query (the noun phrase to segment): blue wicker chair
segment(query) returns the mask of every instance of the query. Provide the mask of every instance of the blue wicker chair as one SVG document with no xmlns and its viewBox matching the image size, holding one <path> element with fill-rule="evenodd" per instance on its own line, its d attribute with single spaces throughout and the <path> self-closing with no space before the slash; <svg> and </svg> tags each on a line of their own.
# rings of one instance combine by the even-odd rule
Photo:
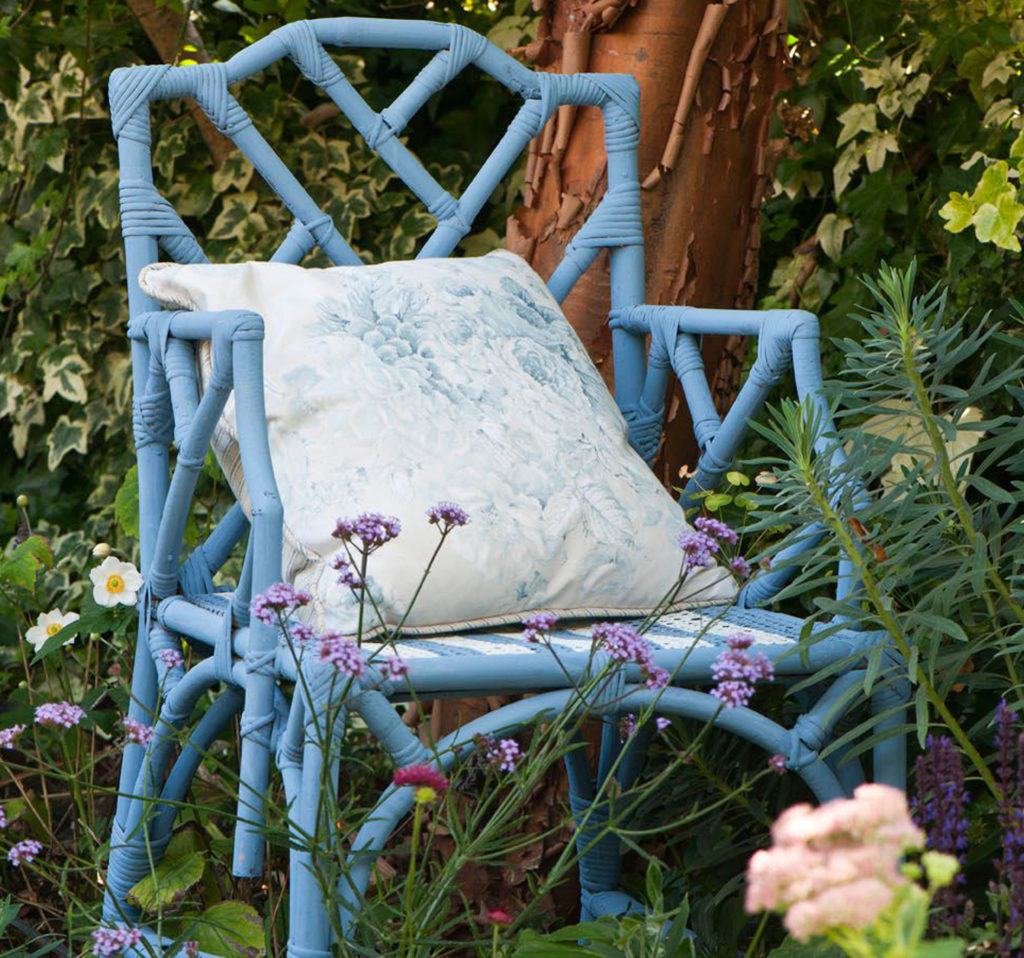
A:
<svg viewBox="0 0 1024 958">
<path fill-rule="evenodd" d="M 314 823 L 323 762 L 314 742 L 283 691 L 297 678 L 279 653 L 280 637 L 273 628 L 249 619 L 249 598 L 281 578 L 282 517 L 268 445 L 262 381 L 262 319 L 250 312 L 162 312 L 135 281 L 143 267 L 165 256 L 180 263 L 207 261 L 193 234 L 153 185 L 149 108 L 154 101 L 190 96 L 247 158 L 296 219 L 273 259 L 295 264 L 317 245 L 336 264 L 359 264 L 357 255 L 260 134 L 228 88 L 285 57 L 328 94 L 363 137 L 438 220 L 419 256 L 450 255 L 500 180 L 560 105 L 597 107 L 603 114 L 608 190 L 570 244 L 547 286 L 561 302 L 603 249 L 609 250 L 616 396 L 637 451 L 650 461 L 656 451 L 671 371 L 680 378 L 702 452 L 687 492 L 712 488 L 733 462 L 747 425 L 781 377 L 792 367 L 798 394 L 820 403 L 819 332 L 815 316 L 799 310 L 752 311 L 645 305 L 644 256 L 637 164 L 639 96 L 635 79 L 625 75 L 558 75 L 531 71 L 468 29 L 451 24 L 342 18 L 289 23 L 223 62 L 179 67 L 145 66 L 116 70 L 110 80 L 110 109 L 119 151 L 121 212 L 126 254 L 134 383 L 134 424 L 140 488 L 141 561 L 145 580 L 131 688 L 131 717 L 151 724 L 161 689 L 157 735 L 148 750 L 133 744 L 125 748 L 107 878 L 106 919 L 114 922 L 137 919 L 126 893 L 158 861 L 206 748 L 239 712 L 242 745 L 233 873 L 256 877 L 262 870 L 264 803 L 274 759 L 299 829 Z M 858 762 L 840 765 L 819 755 L 866 673 L 866 654 L 878 637 L 836 628 L 797 655 L 803 621 L 761 609 L 786 584 L 792 566 L 755 577 L 731 608 L 718 611 L 724 632 L 737 625 L 774 638 L 764 646 L 784 682 L 845 662 L 790 730 L 746 708 L 719 710 L 716 699 L 692 687 L 709 684 L 716 635 L 706 635 L 657 702 L 660 713 L 706 720 L 785 757 L 821 801 L 840 795 L 857 783 Z M 486 72 L 525 101 L 494 151 L 459 199 L 447 194 L 397 136 L 427 100 L 470 64 Z M 462 692 L 538 693 L 472 722 L 440 744 L 449 763 L 474 733 L 507 730 L 570 702 L 563 672 L 547 652 L 505 636 L 500 652 L 488 655 L 485 642 L 462 648 L 454 637 L 442 658 L 412 658 L 408 682 L 421 697 Z M 183 532 L 211 435 L 230 390 L 235 392 L 241 454 L 251 510 L 235 504 L 204 543 L 182 561 Z M 435 50 L 429 63 L 390 107 L 375 113 L 351 86 L 323 46 Z M 707 333 L 757 337 L 757 360 L 725 419 L 717 416 L 701 362 L 700 337 Z M 330 926 L 304 851 L 294 849 L 291 863 L 289 958 L 319 958 L 330 955 Z M 352 695 L 349 702 L 399 767 L 431 757 L 393 708 L 403 689 L 388 683 Z M 580 863 L 584 917 L 625 910 L 632 903 L 619 889 L 619 848 L 613 836 L 589 846 Z M 882 735 L 874 748 L 874 779 L 904 786 L 903 695 L 908 691 L 891 682 L 872 701 Z M 351 914 L 368 879 L 373 855 L 411 807 L 409 788 L 388 792 L 355 844 L 364 854 L 345 893 Z M 590 770 L 577 756 L 567 763 L 573 812 L 582 815 L 595 793 Z M 216 592 L 211 578 L 247 537 L 242 574 L 233 592 Z M 211 339 L 217 372 L 199 399 L 193 348 Z M 695 636 L 682 628 L 676 642 L 655 642 L 659 664 L 674 670 Z M 650 705 L 655 694 L 638 682 L 626 685 L 615 707 L 626 713 Z M 187 725 L 200 696 L 216 685 L 222 690 L 177 750 L 177 734 Z M 616 714 L 604 715 L 603 769 L 620 748 Z M 198 662 L 186 672 L 159 653 L 188 641 Z M 637 755 L 617 773 L 635 779 L 642 763 Z M 854 588 L 848 569 L 839 569 L 840 590 Z M 170 447 L 178 449 L 171 477 Z"/>
</svg>

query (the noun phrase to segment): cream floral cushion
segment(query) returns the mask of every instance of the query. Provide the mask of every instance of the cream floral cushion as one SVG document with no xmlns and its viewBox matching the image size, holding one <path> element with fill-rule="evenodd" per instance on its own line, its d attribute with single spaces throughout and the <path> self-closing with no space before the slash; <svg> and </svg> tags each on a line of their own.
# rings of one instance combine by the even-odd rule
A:
<svg viewBox="0 0 1024 958">
<path fill-rule="evenodd" d="M 438 500 L 454 501 L 470 514 L 471 524 L 452 532 L 406 624 L 406 632 L 441 632 L 516 621 L 544 609 L 565 616 L 622 616 L 643 613 L 664 597 L 680 573 L 679 535 L 685 527 L 682 511 L 627 442 L 625 422 L 588 355 L 543 282 L 521 258 L 504 251 L 477 258 L 314 269 L 278 263 L 153 265 L 139 279 L 145 292 L 170 307 L 211 310 L 234 308 L 257 311 L 265 320 L 264 374 L 270 447 L 285 516 L 285 575 L 314 596 L 311 626 L 350 632 L 355 628 L 355 601 L 328 563 L 340 545 L 331 535 L 337 519 L 370 510 L 398 517 L 403 533 L 371 557 L 370 585 L 389 625 L 401 619 L 437 540 L 437 529 L 424 514 Z M 237 497 L 247 506 L 237 440 L 236 409 L 230 401 L 214 439 L 215 452 Z M 691 573 L 678 605 L 729 601 L 736 591 L 730 576 L 717 568 Z"/>
</svg>

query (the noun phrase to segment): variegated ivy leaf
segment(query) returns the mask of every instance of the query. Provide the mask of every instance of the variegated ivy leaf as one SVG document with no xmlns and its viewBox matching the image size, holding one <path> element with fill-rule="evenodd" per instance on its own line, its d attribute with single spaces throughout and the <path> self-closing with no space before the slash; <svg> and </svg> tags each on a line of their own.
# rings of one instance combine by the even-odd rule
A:
<svg viewBox="0 0 1024 958">
<path fill-rule="evenodd" d="M 222 199 L 222 207 L 207 237 L 212 240 L 225 239 L 240 239 L 244 237 L 247 229 L 246 224 L 253 212 L 258 198 L 255 191 L 241 193 L 235 193 L 224 195 Z"/>
<path fill-rule="evenodd" d="M 864 141 L 864 153 L 866 165 L 869 172 L 878 172 L 884 164 L 887 153 L 897 153 L 899 148 L 895 134 L 891 131 L 876 131 Z"/>
<path fill-rule="evenodd" d="M 833 169 L 833 176 L 836 195 L 840 195 L 845 191 L 864 156 L 865 148 L 863 144 L 854 142 L 848 145 L 840 155 Z"/>
<path fill-rule="evenodd" d="M 254 169 L 251 163 L 238 151 L 229 155 L 224 161 L 220 168 L 213 173 L 212 182 L 214 190 L 219 193 L 232 191 L 241 193 L 247 187 L 254 173 Z"/>
<path fill-rule="evenodd" d="M 841 254 L 845 235 L 852 226 L 852 221 L 846 217 L 840 217 L 833 213 L 828 213 L 821 221 L 816 232 L 819 245 L 824 253 L 832 260 L 837 260 Z"/>
<path fill-rule="evenodd" d="M 17 407 L 13 417 L 13 425 L 11 431 L 12 443 L 15 453 L 19 458 L 24 457 L 27 449 L 30 427 L 43 425 L 45 421 L 45 408 L 41 397 L 36 391 L 26 391 L 17 398 Z"/>
<path fill-rule="evenodd" d="M 877 112 L 874 104 L 862 103 L 855 103 L 837 117 L 842 125 L 836 146 L 842 146 L 863 132 L 868 133 L 874 132 L 877 128 Z"/>
<path fill-rule="evenodd" d="M 42 357 L 41 366 L 43 377 L 43 401 L 47 402 L 56 395 L 60 395 L 72 402 L 85 403 L 88 397 L 84 376 L 91 371 L 87 363 L 71 348 L 64 346 L 58 346 L 47 351 Z"/>
<path fill-rule="evenodd" d="M 72 420 L 67 414 L 60 416 L 47 437 L 48 467 L 51 471 L 55 470 L 66 456 L 73 451 L 84 455 L 88 449 L 88 432 L 85 420 Z"/>
</svg>

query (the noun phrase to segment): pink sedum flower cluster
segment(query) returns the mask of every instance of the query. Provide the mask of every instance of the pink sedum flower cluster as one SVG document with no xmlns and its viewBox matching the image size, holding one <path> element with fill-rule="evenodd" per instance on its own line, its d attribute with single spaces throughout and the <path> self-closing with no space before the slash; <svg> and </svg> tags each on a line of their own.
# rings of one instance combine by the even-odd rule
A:
<svg viewBox="0 0 1024 958">
<path fill-rule="evenodd" d="M 890 786 L 870 784 L 857 787 L 853 799 L 834 800 L 816 808 L 800 803 L 783 812 L 772 828 L 773 847 L 756 852 L 748 864 L 746 910 L 751 913 L 767 910 L 785 913 L 784 925 L 795 938 L 802 942 L 840 926 L 861 930 L 867 928 L 890 905 L 897 889 L 908 881 L 899 870 L 904 852 L 924 848 L 925 836 L 911 821 L 904 792 Z"/>
</svg>

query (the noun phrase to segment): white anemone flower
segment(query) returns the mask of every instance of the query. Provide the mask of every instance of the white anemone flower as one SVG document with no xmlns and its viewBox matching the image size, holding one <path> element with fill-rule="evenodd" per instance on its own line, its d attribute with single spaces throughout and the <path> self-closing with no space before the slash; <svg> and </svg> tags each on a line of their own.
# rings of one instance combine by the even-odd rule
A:
<svg viewBox="0 0 1024 958">
<path fill-rule="evenodd" d="M 62 613 L 60 609 L 55 609 L 38 616 L 36 625 L 28 629 L 25 636 L 27 641 L 36 652 L 40 651 L 47 640 L 59 633 L 63 628 L 79 619 L 79 615 L 73 612 Z M 71 636 L 62 644 L 66 646 L 72 644 L 75 636 Z"/>
<path fill-rule="evenodd" d="M 119 604 L 128 605 L 136 605 L 143 579 L 139 571 L 132 563 L 119 560 L 113 556 L 108 556 L 100 565 L 90 571 L 90 578 L 93 584 L 93 597 L 98 606 L 111 607 Z"/>
</svg>

